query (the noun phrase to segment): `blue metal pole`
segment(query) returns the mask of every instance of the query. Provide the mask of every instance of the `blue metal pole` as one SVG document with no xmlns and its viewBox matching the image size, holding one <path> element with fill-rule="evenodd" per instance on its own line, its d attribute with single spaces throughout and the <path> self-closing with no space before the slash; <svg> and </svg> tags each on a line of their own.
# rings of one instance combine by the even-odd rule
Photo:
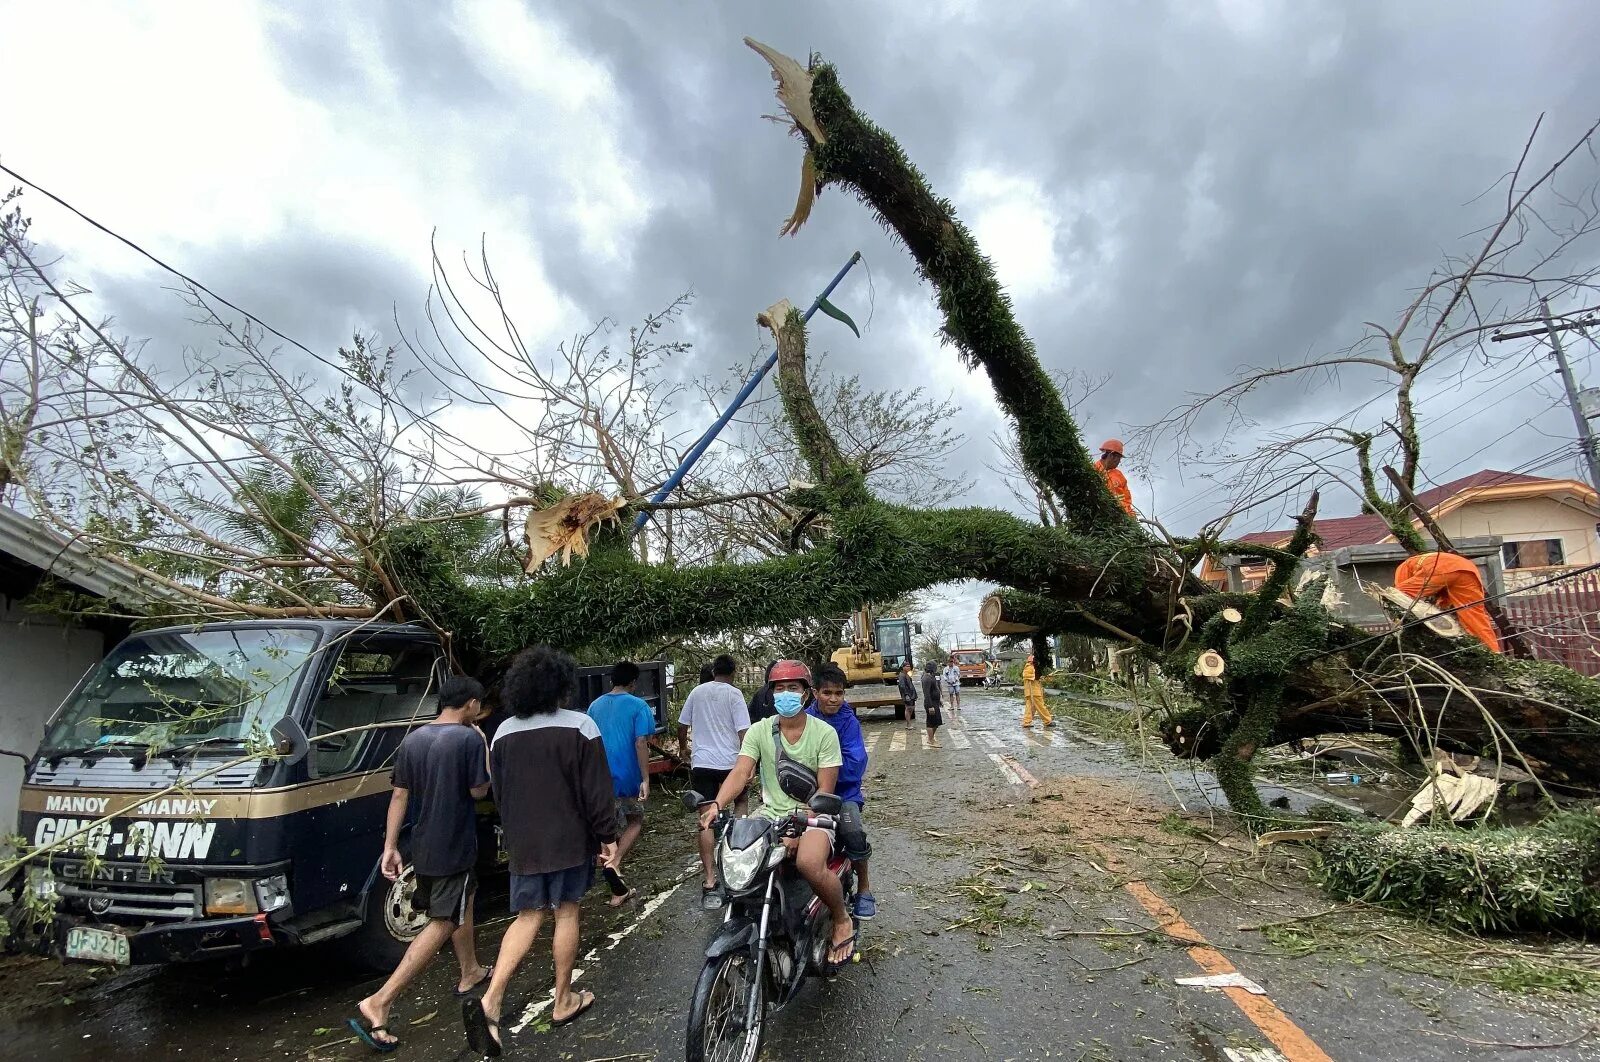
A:
<svg viewBox="0 0 1600 1062">
<path fill-rule="evenodd" d="M 776 363 L 778 356 L 776 350 L 747 382 L 726 409 L 687 453 L 677 468 L 651 499 L 651 503 L 660 503 L 668 497 L 759 385 Z M 809 322 L 823 300 L 827 298 L 846 275 L 862 257 L 857 250 L 816 298 L 803 315 L 802 322 Z M 642 529 L 652 515 L 649 511 L 638 513 L 634 525 L 635 534 Z"/>
</svg>

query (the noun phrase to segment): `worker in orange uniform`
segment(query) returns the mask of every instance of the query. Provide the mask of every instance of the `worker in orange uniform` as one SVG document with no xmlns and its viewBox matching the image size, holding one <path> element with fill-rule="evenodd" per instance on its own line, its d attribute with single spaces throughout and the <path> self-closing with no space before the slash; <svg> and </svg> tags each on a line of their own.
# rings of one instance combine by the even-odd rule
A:
<svg viewBox="0 0 1600 1062">
<path fill-rule="evenodd" d="M 1034 656 L 1029 653 L 1022 671 L 1022 677 L 1025 707 L 1022 722 L 1023 729 L 1031 728 L 1033 717 L 1037 715 L 1045 727 L 1053 727 L 1053 720 L 1051 712 L 1045 702 L 1042 686 L 1038 678 Z"/>
<path fill-rule="evenodd" d="M 1100 457 L 1095 466 L 1103 476 L 1109 489 L 1130 516 L 1135 515 L 1131 491 L 1126 476 L 1118 468 L 1124 454 L 1124 446 L 1120 439 L 1112 438 L 1102 443 Z"/>
<path fill-rule="evenodd" d="M 1496 654 L 1502 652 L 1500 641 L 1485 605 L 1485 593 L 1479 569 L 1472 561 L 1454 553 L 1430 552 L 1410 557 L 1398 566 L 1395 578 L 1395 588 L 1413 598 L 1426 599 L 1444 610 L 1452 610 L 1464 629 Z"/>
</svg>

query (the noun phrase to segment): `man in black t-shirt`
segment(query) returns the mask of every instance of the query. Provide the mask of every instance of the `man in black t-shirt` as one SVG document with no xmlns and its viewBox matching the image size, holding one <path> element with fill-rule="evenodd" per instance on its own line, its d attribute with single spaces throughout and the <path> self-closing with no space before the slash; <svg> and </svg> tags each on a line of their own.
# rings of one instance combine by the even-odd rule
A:
<svg viewBox="0 0 1600 1062">
<path fill-rule="evenodd" d="M 408 733 L 396 754 L 381 871 L 390 882 L 399 879 L 405 864 L 398 847 L 400 829 L 411 813 L 410 855 L 415 876 L 414 909 L 427 912 L 430 921 L 408 948 L 397 968 L 380 990 L 357 1004 L 362 1020 L 350 1019 L 349 1026 L 363 1042 L 382 1052 L 392 1051 L 399 1041 L 386 1027 L 394 1000 L 425 968 L 448 939 L 461 966 L 457 995 L 468 994 L 488 980 L 491 972 L 478 962 L 474 943 L 473 904 L 477 842 L 475 803 L 490 791 L 487 751 L 482 733 L 475 725 L 484 695 L 483 686 L 472 678 L 452 677 L 442 685 L 437 719 Z"/>
</svg>

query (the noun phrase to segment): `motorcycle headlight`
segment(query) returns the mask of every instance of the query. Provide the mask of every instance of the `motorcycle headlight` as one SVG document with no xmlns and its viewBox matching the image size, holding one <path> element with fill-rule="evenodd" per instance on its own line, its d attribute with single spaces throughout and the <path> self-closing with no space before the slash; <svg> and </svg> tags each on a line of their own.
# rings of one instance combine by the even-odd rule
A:
<svg viewBox="0 0 1600 1062">
<path fill-rule="evenodd" d="M 741 850 L 732 848 L 724 841 L 719 857 L 723 884 L 731 892 L 738 893 L 749 887 L 759 871 L 763 868 L 768 844 L 757 843 Z"/>
</svg>

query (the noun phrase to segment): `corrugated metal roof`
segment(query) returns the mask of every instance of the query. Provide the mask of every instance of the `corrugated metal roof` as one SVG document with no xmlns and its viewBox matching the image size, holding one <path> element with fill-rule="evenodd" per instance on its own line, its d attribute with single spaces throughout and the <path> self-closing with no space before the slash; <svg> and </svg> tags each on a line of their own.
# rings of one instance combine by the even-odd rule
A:
<svg viewBox="0 0 1600 1062">
<path fill-rule="evenodd" d="M 0 552 L 14 557 L 86 592 L 130 608 L 139 608 L 164 595 L 122 565 L 58 534 L 38 520 L 7 506 L 0 505 Z"/>
</svg>

